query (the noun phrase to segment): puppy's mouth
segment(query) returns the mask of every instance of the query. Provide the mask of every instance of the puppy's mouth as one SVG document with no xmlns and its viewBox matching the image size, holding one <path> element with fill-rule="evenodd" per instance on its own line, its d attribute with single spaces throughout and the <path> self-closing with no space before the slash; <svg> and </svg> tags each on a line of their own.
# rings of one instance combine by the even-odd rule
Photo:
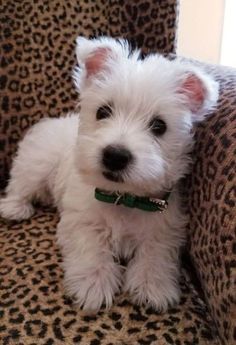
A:
<svg viewBox="0 0 236 345">
<path fill-rule="evenodd" d="M 103 176 L 107 179 L 113 182 L 122 183 L 124 182 L 124 180 L 121 174 L 112 172 L 105 171 L 104 173 L 103 171 Z"/>
</svg>

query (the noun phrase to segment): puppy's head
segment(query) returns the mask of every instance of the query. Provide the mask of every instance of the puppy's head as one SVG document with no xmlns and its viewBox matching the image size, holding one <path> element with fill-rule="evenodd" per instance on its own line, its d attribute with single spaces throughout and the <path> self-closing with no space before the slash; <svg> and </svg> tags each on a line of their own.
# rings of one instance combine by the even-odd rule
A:
<svg viewBox="0 0 236 345">
<path fill-rule="evenodd" d="M 111 191 L 116 190 L 129 192 L 137 194 L 154 194 L 161 191 L 170 189 L 186 172 L 190 161 L 188 153 L 191 149 L 192 137 L 191 131 L 194 121 L 201 121 L 206 113 L 216 102 L 218 95 L 218 84 L 199 69 L 179 61 L 170 61 L 158 55 L 151 55 L 141 61 L 138 51 L 131 52 L 126 41 L 107 38 L 90 40 L 78 37 L 76 50 L 79 67 L 74 74 L 75 82 L 80 94 L 80 101 L 81 107 L 79 133 L 76 154 L 76 163 L 80 173 L 84 180 L 91 185 Z"/>
</svg>

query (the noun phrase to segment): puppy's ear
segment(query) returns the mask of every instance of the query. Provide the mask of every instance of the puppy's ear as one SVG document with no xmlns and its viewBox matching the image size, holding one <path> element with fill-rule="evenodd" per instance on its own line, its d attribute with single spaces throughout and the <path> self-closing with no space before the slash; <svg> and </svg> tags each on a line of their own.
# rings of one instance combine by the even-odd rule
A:
<svg viewBox="0 0 236 345">
<path fill-rule="evenodd" d="M 90 40 L 83 37 L 78 37 L 76 41 L 76 54 L 78 63 L 80 68 L 84 68 L 86 73 L 86 77 L 88 78 L 97 74 L 105 69 L 106 63 L 109 59 L 117 57 L 116 56 L 114 49 L 110 46 L 109 41 L 105 39 L 101 40 L 95 39 Z"/>
<path fill-rule="evenodd" d="M 107 47 L 100 47 L 96 49 L 85 59 L 84 65 L 85 63 L 85 68 L 87 73 L 87 77 L 93 76 L 105 69 L 106 63 L 110 56 L 111 58 L 113 56 L 111 49 Z"/>
<path fill-rule="evenodd" d="M 217 101 L 218 97 L 218 82 L 214 81 L 212 77 L 204 73 L 200 70 L 196 68 L 184 73 L 183 79 L 181 80 L 180 85 L 178 89 L 178 93 L 183 96 L 183 101 L 192 113 L 195 121 L 201 121 L 209 110 L 214 107 Z"/>
<path fill-rule="evenodd" d="M 78 37 L 76 41 L 76 55 L 79 67 L 75 70 L 74 75 L 75 82 L 77 87 L 80 91 L 83 86 L 89 85 L 90 81 L 96 78 L 102 78 L 106 72 L 111 73 L 115 63 L 116 63 L 122 58 L 128 58 L 130 50 L 128 44 L 125 40 L 118 40 L 106 37 L 102 37 L 97 39 L 87 39 L 83 37 Z"/>
</svg>

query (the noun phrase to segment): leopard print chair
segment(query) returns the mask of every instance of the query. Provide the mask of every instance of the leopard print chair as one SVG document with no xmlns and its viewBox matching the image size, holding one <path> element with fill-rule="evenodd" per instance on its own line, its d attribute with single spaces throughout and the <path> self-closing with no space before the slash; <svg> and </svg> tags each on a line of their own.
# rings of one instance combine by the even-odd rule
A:
<svg viewBox="0 0 236 345">
<path fill-rule="evenodd" d="M 75 344 L 90 345 L 146 345 L 151 344 L 166 345 L 170 344 L 179 345 L 236 345 L 236 259 L 235 222 L 236 206 L 235 174 L 236 71 L 228 68 L 205 65 L 206 70 L 213 74 L 220 83 L 220 97 L 217 109 L 207 121 L 196 128 L 195 164 L 186 184 L 186 194 L 191 218 L 188 230 L 189 237 L 187 251 L 183 261 L 181 284 L 182 295 L 180 304 L 162 315 L 149 308 L 133 306 L 127 295 L 118 295 L 111 311 L 101 310 L 97 315 L 89 316 L 82 313 L 65 294 L 62 281 L 61 256 L 55 240 L 55 234 L 58 216 L 55 209 L 38 207 L 36 214 L 29 220 L 18 223 L 0 220 L 0 345 L 70 345 Z M 0 175 L 2 189 L 6 185 L 9 169 L 19 141 L 27 129 L 44 116 L 57 117 L 76 107 L 77 96 L 72 84 L 71 72 L 75 63 L 74 48 L 75 39 L 78 35 L 95 36 L 102 34 L 127 37 L 134 46 L 142 47 L 143 52 L 156 51 L 167 54 L 174 53 L 178 5 L 176 0 L 112 0 L 108 2 L 101 0 L 33 0 L 0 0 L 0 56 L 1 60 L 0 85 Z"/>
</svg>

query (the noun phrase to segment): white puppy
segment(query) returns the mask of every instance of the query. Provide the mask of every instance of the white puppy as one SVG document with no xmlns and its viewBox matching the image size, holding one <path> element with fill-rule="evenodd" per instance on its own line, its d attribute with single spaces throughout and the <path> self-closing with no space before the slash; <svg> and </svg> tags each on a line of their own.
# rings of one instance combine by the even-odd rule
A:
<svg viewBox="0 0 236 345">
<path fill-rule="evenodd" d="M 110 308 L 114 297 L 121 287 L 131 295 L 135 303 L 150 305 L 160 312 L 179 300 L 179 250 L 185 239 L 185 227 L 188 217 L 182 212 L 178 192 L 178 182 L 186 174 L 191 161 L 189 155 L 193 143 L 192 128 L 194 121 L 202 120 L 207 111 L 215 104 L 218 96 L 218 84 L 199 69 L 179 61 L 170 61 L 158 55 L 150 55 L 141 61 L 138 51 L 131 52 L 126 41 L 107 38 L 89 40 L 79 37 L 76 50 L 79 67 L 73 75 L 80 94 L 80 114 L 72 114 L 64 118 L 42 120 L 30 130 L 21 143 L 11 171 L 11 178 L 4 197 L 0 203 L 0 212 L 3 217 L 22 220 L 33 215 L 32 200 L 36 198 L 45 201 L 50 194 L 61 215 L 57 234 L 64 258 L 65 282 L 68 292 L 75 297 L 76 302 L 86 310 L 96 311 L 104 304 Z M 118 262 L 122 256 L 128 261 L 127 268 L 122 267 Z"/>
</svg>

